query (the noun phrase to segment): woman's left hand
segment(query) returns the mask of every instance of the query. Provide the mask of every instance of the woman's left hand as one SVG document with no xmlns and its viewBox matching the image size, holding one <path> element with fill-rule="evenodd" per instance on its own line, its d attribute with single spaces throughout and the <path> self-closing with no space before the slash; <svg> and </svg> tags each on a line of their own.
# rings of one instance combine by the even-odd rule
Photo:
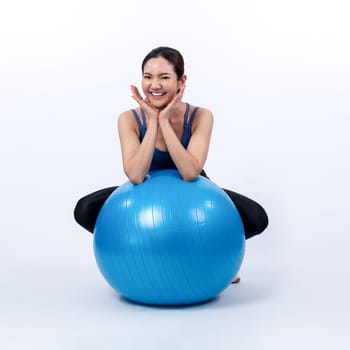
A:
<svg viewBox="0 0 350 350">
<path fill-rule="evenodd" d="M 173 99 L 167 106 L 165 109 L 160 112 L 158 117 L 159 121 L 166 119 L 169 120 L 169 119 L 171 115 L 174 111 L 178 105 L 180 103 L 181 103 L 185 88 L 185 85 L 181 87 L 178 92 Z"/>
</svg>

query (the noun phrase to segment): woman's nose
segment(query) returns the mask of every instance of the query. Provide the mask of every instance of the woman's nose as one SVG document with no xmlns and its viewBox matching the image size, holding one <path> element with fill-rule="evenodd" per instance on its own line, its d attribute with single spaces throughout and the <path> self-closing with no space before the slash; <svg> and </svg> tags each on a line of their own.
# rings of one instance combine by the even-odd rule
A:
<svg viewBox="0 0 350 350">
<path fill-rule="evenodd" d="M 159 79 L 153 79 L 151 82 L 152 89 L 153 88 L 161 88 L 161 83 Z"/>
</svg>

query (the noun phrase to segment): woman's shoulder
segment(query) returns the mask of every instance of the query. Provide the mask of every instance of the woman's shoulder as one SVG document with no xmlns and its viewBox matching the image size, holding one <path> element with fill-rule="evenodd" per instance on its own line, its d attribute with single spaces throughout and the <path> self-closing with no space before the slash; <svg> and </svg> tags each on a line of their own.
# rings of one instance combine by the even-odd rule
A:
<svg viewBox="0 0 350 350">
<path fill-rule="evenodd" d="M 204 115 L 211 116 L 213 115 L 210 109 L 206 107 L 192 104 L 188 103 L 187 104 L 189 105 L 190 109 L 190 113 L 191 113 L 195 112 L 197 116 L 198 115 Z"/>
<path fill-rule="evenodd" d="M 213 125 L 213 115 L 212 111 L 208 108 L 200 106 L 194 105 L 190 105 L 190 115 L 195 112 L 193 116 L 192 129 L 193 133 L 195 130 L 204 129 L 212 129 Z"/>
<path fill-rule="evenodd" d="M 134 108 L 131 108 L 127 110 L 123 111 L 119 114 L 118 118 L 126 118 L 124 117 L 130 118 L 130 116 L 133 116 L 136 111 L 137 115 L 140 115 L 141 113 L 140 108 L 138 107 Z"/>
<path fill-rule="evenodd" d="M 131 125 L 129 126 L 136 127 L 137 125 L 137 123 L 134 112 L 136 112 L 137 115 L 140 116 L 140 110 L 139 108 L 136 108 L 127 110 L 121 112 L 117 118 L 118 124 L 127 125 Z"/>
<path fill-rule="evenodd" d="M 190 114 L 195 113 L 194 123 L 195 121 L 200 122 L 210 120 L 214 119 L 213 118 L 213 114 L 211 110 L 209 108 L 201 106 L 195 105 L 190 104 Z"/>
<path fill-rule="evenodd" d="M 135 118 L 137 115 L 140 119 L 141 117 L 141 111 L 140 107 L 134 107 L 136 108 L 131 108 L 120 113 L 118 117 L 117 117 L 118 119 L 135 120 Z M 136 112 L 136 116 L 135 114 Z"/>
</svg>

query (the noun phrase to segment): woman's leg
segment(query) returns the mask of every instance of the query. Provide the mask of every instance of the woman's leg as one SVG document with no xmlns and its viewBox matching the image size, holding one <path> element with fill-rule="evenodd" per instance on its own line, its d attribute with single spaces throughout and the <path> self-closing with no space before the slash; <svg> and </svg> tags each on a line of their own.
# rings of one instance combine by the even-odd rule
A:
<svg viewBox="0 0 350 350">
<path fill-rule="evenodd" d="M 268 217 L 264 209 L 261 205 L 254 201 L 242 195 L 227 189 L 223 189 L 228 195 L 231 199 L 237 208 L 241 217 L 244 226 L 246 239 L 250 238 L 264 231 L 268 225 Z"/>
<path fill-rule="evenodd" d="M 254 201 L 242 195 L 227 189 L 223 189 L 228 195 L 231 199 L 237 208 L 241 217 L 244 226 L 246 239 L 250 238 L 264 231 L 268 225 L 268 217 L 264 209 L 261 205 Z M 201 175 L 209 179 L 209 178 L 203 168 Z"/>
<path fill-rule="evenodd" d="M 79 224 L 93 234 L 97 217 L 100 210 L 102 206 L 106 200 L 109 196 L 117 187 L 110 187 L 108 188 L 102 189 L 92 193 L 82 198 L 78 201 L 74 210 L 74 217 L 78 224 Z"/>
</svg>

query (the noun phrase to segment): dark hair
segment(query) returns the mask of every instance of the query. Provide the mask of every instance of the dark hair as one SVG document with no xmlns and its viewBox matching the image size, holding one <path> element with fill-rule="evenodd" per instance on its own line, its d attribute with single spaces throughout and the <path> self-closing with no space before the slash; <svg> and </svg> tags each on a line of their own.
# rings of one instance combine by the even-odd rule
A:
<svg viewBox="0 0 350 350">
<path fill-rule="evenodd" d="M 145 65 L 149 60 L 153 58 L 162 57 L 172 64 L 178 80 L 184 75 L 184 61 L 183 57 L 179 51 L 175 49 L 168 47 L 162 46 L 154 49 L 149 52 L 145 57 L 143 61 L 141 66 L 142 70 L 142 74 L 144 71 L 144 67 Z"/>
</svg>

